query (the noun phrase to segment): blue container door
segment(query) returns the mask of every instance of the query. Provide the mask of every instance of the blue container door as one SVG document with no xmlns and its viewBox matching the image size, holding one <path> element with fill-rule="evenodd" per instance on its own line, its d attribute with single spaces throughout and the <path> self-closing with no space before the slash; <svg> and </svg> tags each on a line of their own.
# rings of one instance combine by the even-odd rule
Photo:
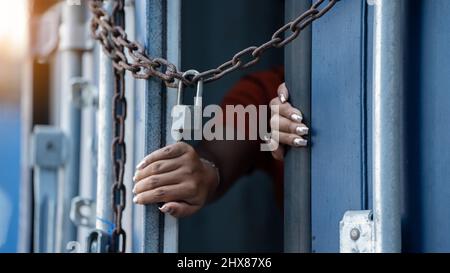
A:
<svg viewBox="0 0 450 273">
<path fill-rule="evenodd" d="M 367 5 L 366 0 L 348 0 L 339 2 L 331 13 L 316 23 L 313 28 L 312 77 L 312 121 L 313 125 L 312 146 L 312 210 L 313 252 L 339 252 L 339 222 L 347 210 L 371 209 L 371 105 L 372 83 L 372 7 Z M 450 209 L 450 53 L 450 0 L 425 1 L 411 0 L 408 4 L 408 16 L 407 51 L 405 56 L 406 76 L 406 115 L 405 159 L 404 166 L 405 180 L 403 202 L 404 206 L 403 223 L 403 251 L 408 252 L 450 252 L 450 220 L 448 216 Z"/>
</svg>

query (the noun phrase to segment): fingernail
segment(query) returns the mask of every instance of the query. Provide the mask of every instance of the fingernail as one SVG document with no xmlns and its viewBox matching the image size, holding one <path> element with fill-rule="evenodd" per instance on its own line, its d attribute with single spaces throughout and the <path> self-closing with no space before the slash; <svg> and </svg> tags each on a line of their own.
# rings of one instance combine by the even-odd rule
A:
<svg viewBox="0 0 450 273">
<path fill-rule="evenodd" d="M 133 178 L 133 181 L 136 182 L 137 177 L 136 174 Z"/>
<path fill-rule="evenodd" d="M 308 144 L 307 140 L 299 138 L 296 138 L 294 141 L 293 145 L 299 147 L 303 147 L 307 146 L 307 142 Z"/>
<path fill-rule="evenodd" d="M 132 193 L 135 194 L 136 194 L 136 185 L 135 185 L 132 190 Z"/>
<path fill-rule="evenodd" d="M 168 209 L 167 205 L 164 205 L 160 208 L 158 209 L 163 213 L 169 213 L 169 207 Z"/>
<path fill-rule="evenodd" d="M 302 122 L 303 118 L 301 115 L 297 114 L 292 114 L 291 117 L 292 120 L 298 122 Z"/>
<path fill-rule="evenodd" d="M 138 198 L 136 195 L 133 199 L 133 201 L 136 205 L 138 202 Z"/>
<path fill-rule="evenodd" d="M 296 133 L 299 135 L 307 135 L 309 133 L 309 129 L 310 128 L 306 127 L 299 126 L 298 128 L 297 126 Z"/>
<path fill-rule="evenodd" d="M 280 94 L 280 97 L 279 95 L 281 103 L 284 104 L 287 100 L 285 95 L 284 94 Z"/>
<path fill-rule="evenodd" d="M 141 170 L 145 165 L 146 163 L 147 162 L 143 161 L 139 163 L 136 167 L 137 170 Z"/>
</svg>

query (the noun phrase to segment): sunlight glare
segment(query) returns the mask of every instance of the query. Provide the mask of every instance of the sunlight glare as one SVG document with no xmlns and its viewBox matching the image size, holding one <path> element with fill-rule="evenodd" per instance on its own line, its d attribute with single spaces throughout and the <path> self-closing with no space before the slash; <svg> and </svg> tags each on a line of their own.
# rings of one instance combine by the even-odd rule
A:
<svg viewBox="0 0 450 273">
<path fill-rule="evenodd" d="M 1 49 L 21 54 L 26 50 L 27 42 L 28 8 L 28 0 L 0 0 L 0 43 Z"/>
</svg>

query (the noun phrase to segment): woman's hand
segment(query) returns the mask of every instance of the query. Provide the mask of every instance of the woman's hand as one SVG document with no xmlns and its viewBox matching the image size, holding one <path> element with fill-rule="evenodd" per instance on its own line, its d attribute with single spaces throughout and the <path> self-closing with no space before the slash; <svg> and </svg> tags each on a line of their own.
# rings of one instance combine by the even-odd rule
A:
<svg viewBox="0 0 450 273">
<path fill-rule="evenodd" d="M 273 99 L 270 104 L 272 112 L 272 117 L 270 123 L 272 131 L 272 135 L 271 144 L 276 146 L 277 142 L 283 145 L 278 145 L 278 147 L 272 154 L 276 160 L 283 160 L 285 151 L 284 145 L 288 145 L 294 147 L 306 147 L 308 143 L 303 137 L 309 134 L 309 129 L 306 125 L 302 123 L 303 117 L 301 111 L 291 106 L 291 104 L 287 102 L 289 98 L 289 93 L 284 83 L 278 87 L 278 97 Z"/>
<path fill-rule="evenodd" d="M 166 203 L 159 209 L 164 213 L 168 213 L 175 217 L 183 217 L 192 215 L 205 205 L 213 196 L 218 186 L 218 175 L 217 170 L 213 165 L 201 160 L 197 153 L 190 145 L 181 142 L 176 144 L 165 147 L 149 155 L 138 165 L 134 180 L 136 182 L 133 192 L 135 195 L 134 202 L 142 205 L 151 204 Z"/>
</svg>

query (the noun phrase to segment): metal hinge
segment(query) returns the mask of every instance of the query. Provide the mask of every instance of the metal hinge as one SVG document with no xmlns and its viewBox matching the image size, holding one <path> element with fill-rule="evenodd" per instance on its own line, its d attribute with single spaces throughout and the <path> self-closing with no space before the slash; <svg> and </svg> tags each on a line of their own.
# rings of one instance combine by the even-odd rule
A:
<svg viewBox="0 0 450 273">
<path fill-rule="evenodd" d="M 95 228 L 96 214 L 96 203 L 92 200 L 85 198 L 80 197 L 76 197 L 72 199 L 70 214 L 70 218 L 76 226 L 82 226 L 91 228 Z"/>
<path fill-rule="evenodd" d="M 98 109 L 98 94 L 97 89 L 88 79 L 77 77 L 72 79 L 70 83 L 72 91 L 72 101 L 76 107 L 81 108 L 79 109 L 86 107 L 91 106 Z"/>
<path fill-rule="evenodd" d="M 374 253 L 375 248 L 374 237 L 374 228 L 372 211 L 347 211 L 344 216 L 340 224 L 340 253 Z"/>
</svg>

